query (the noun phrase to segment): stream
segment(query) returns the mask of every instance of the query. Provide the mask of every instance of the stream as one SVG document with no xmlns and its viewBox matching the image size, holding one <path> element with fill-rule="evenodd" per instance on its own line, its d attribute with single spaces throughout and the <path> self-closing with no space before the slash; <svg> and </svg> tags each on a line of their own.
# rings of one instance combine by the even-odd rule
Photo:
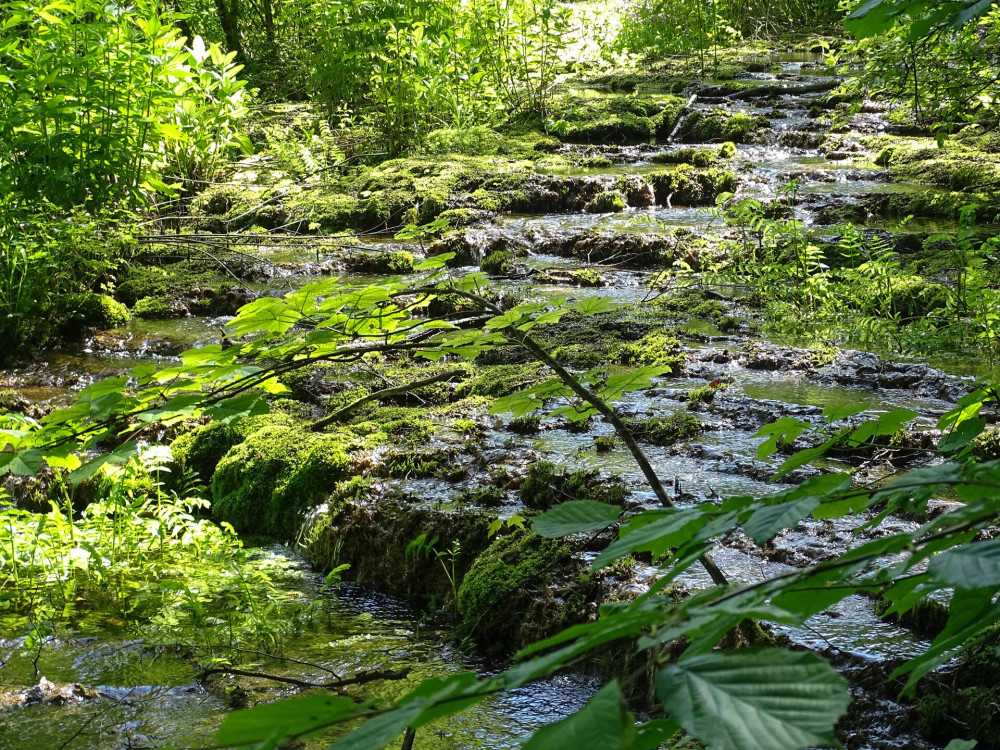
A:
<svg viewBox="0 0 1000 750">
<path fill-rule="evenodd" d="M 754 434 L 761 424 L 781 416 L 815 417 L 824 406 L 860 403 L 873 412 L 905 406 L 929 415 L 943 412 L 968 386 L 967 376 L 987 373 L 979 363 L 946 358 L 920 360 L 842 351 L 829 368 L 796 368 L 792 342 L 722 332 L 706 321 L 695 321 L 681 335 L 689 360 L 689 377 L 667 379 L 619 404 L 623 415 L 664 416 L 684 409 L 683 393 L 723 376 L 733 383 L 709 409 L 698 412 L 708 431 L 686 445 L 648 449 L 657 473 L 696 498 L 769 493 L 788 485 L 769 482 L 770 467 L 757 461 Z M 191 664 L 176 651 L 133 639 L 109 622 L 84 620 L 76 632 L 63 633 L 43 650 L 37 671 L 55 684 L 77 683 L 100 692 L 96 700 L 43 700 L 0 710 L 0 750 L 90 748 L 200 747 L 206 745 L 231 703 L 201 687 Z M 348 674 L 364 669 L 412 667 L 405 681 L 365 685 L 354 694 L 392 698 L 427 676 L 472 669 L 486 674 L 497 667 L 462 650 L 448 631 L 424 624 L 421 614 L 394 598 L 348 582 L 321 594 L 322 582 L 289 548 L 271 547 L 260 552 L 289 561 L 284 586 L 322 604 L 302 634 L 287 645 L 286 656 Z M 773 199 L 788 180 L 798 179 L 799 217 L 809 228 L 823 228 L 822 213 L 874 194 L 935 190 L 929 186 L 893 183 L 848 136 L 836 160 L 811 149 L 780 145 L 787 135 L 817 127 L 807 110 L 819 94 L 783 95 L 780 104 L 727 100 L 725 106 L 754 115 L 780 111 L 764 145 L 740 146 L 729 168 L 739 176 L 739 195 Z M 228 319 L 190 317 L 168 321 L 132 320 L 125 329 L 98 334 L 78 349 L 50 352 L 28 365 L 0 373 L 0 385 L 11 386 L 33 402 L 57 402 L 90 382 L 141 362 L 163 363 L 189 347 L 219 341 L 219 328 Z M 576 711 L 600 686 L 589 676 L 561 675 L 482 703 L 471 710 L 421 731 L 417 748 L 513 748 L 536 727 Z M 869 601 L 855 595 L 811 620 L 806 628 L 781 631 L 795 642 L 844 657 L 834 663 L 877 663 L 921 650 L 927 643 L 902 627 L 879 620 Z M 633 499 L 652 508 L 656 503 L 624 447 L 596 453 L 592 437 L 612 434 L 611 426 L 598 421 L 586 435 L 572 432 L 547 422 L 539 434 L 514 436 L 498 426 L 486 438 L 487 455 L 523 466 L 540 459 L 591 467 L 622 478 L 634 491 Z M 702 230 L 713 222 L 705 209 L 655 207 L 612 214 L 511 215 L 503 218 L 499 230 L 531 241 L 531 254 L 524 261 L 531 269 L 576 268 L 579 262 L 545 252 L 546 237 L 593 227 L 606 231 L 634 230 L 637 220 L 655 220 L 663 230 L 680 227 Z M 855 543 L 850 519 L 806 523 L 778 537 L 766 559 L 747 546 L 721 544 L 712 555 L 731 579 L 745 583 L 832 555 Z M 532 296 L 609 296 L 616 302 L 637 303 L 649 295 L 644 272 L 608 269 L 609 287 L 583 289 L 508 278 L 497 283 L 503 289 L 531 291 Z M 877 699 L 862 736 L 851 736 L 851 748 L 932 748 L 938 745 L 895 729 L 893 702 Z M 652 156 L 677 144 L 607 148 L 615 166 L 593 170 L 553 168 L 551 174 L 612 181 L 622 174 L 642 174 L 653 166 Z M 811 82 L 830 75 L 818 55 L 785 55 L 764 60 L 782 64 L 779 74 L 750 74 L 752 84 Z M 35 670 L 15 640 L 0 634 L 0 694 L 36 685 Z M 405 490 L 440 508 L 457 499 L 462 485 L 436 480 L 415 480 Z M 291 270 L 257 289 L 275 295 L 318 277 Z M 884 128 L 878 116 L 862 109 L 853 126 L 870 133 Z M 280 673 L 313 680 L 319 675 L 308 667 L 282 664 Z M 916 221 L 906 231 L 945 231 L 955 224 Z M 682 582 L 693 589 L 711 583 L 694 568 Z M 366 239 L 372 248 L 398 246 L 390 237 Z M 717 108 L 720 100 L 701 96 L 694 107 Z M 641 570 L 634 587 L 638 593 L 654 571 Z M 891 518 L 882 529 L 907 526 L 912 522 Z M 869 227 L 894 231 L 893 221 L 876 221 Z M 605 96 L 600 89 L 585 89 L 586 96 Z M 315 255 L 301 253 L 304 268 Z M 761 350 L 774 361 L 762 362 Z"/>
</svg>

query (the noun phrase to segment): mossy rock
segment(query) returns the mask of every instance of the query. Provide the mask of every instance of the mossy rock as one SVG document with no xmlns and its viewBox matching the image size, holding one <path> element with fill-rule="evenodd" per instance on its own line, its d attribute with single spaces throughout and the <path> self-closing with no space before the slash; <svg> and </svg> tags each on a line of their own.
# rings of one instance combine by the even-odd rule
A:
<svg viewBox="0 0 1000 750">
<path fill-rule="evenodd" d="M 427 539 L 438 538 L 434 549 L 447 550 L 457 541 L 460 550 L 455 560 L 455 572 L 461 579 L 479 553 L 489 545 L 488 528 L 495 514 L 480 513 L 468 508 L 461 513 L 443 512 L 412 503 L 404 499 L 382 498 L 359 502 L 348 501 L 333 506 L 318 519 L 306 536 L 306 545 L 311 563 L 323 572 L 343 564 L 351 565 L 346 574 L 350 579 L 404 598 L 423 607 L 433 600 L 441 603 L 451 600 L 451 584 L 434 554 L 406 555 L 408 544 L 424 533 Z"/>
<path fill-rule="evenodd" d="M 670 133 L 685 102 L 682 98 L 674 96 L 657 97 L 619 96 L 604 97 L 565 97 L 554 103 L 554 108 L 561 111 L 561 118 L 567 125 L 563 141 L 583 143 L 612 143 L 617 144 L 647 142 L 656 137 Z"/>
<path fill-rule="evenodd" d="M 687 164 L 680 164 L 673 170 L 650 174 L 647 177 L 654 191 L 657 204 L 662 205 L 670 204 L 692 206 L 713 205 L 720 194 L 732 192 L 736 189 L 736 176 L 729 171 L 713 168 L 701 170 Z"/>
<path fill-rule="evenodd" d="M 956 737 L 978 741 L 976 747 L 985 750 L 995 750 L 1000 747 L 1000 713 L 996 710 L 1000 702 L 1000 687 L 973 687 L 951 692 L 941 692 L 922 697 L 917 706 L 917 714 L 921 728 L 928 738 L 947 744 Z"/>
<path fill-rule="evenodd" d="M 671 372 L 676 374 L 682 370 L 685 362 L 685 357 L 681 343 L 672 333 L 665 331 L 654 331 L 633 342 L 620 344 L 617 359 L 621 364 L 647 366 L 665 366 L 670 368 Z"/>
<path fill-rule="evenodd" d="M 210 482 L 218 464 L 229 451 L 244 440 L 245 436 L 233 426 L 217 422 L 210 422 L 209 424 L 198 427 L 180 436 L 170 445 L 175 462 L 180 466 L 182 471 L 187 470 L 193 471 L 202 481 Z"/>
<path fill-rule="evenodd" d="M 566 501 L 587 499 L 614 505 L 621 504 L 631 493 L 622 482 L 616 479 L 602 480 L 598 470 L 572 470 L 546 461 L 538 461 L 531 465 L 519 489 L 519 498 L 526 507 L 537 510 L 544 510 Z"/>
<path fill-rule="evenodd" d="M 170 303 L 163 299 L 155 297 L 146 297 L 137 301 L 132 310 L 132 314 L 136 317 L 144 319 L 155 320 L 160 320 L 178 317 L 187 311 L 182 309 L 173 308 Z"/>
<path fill-rule="evenodd" d="M 128 307 L 108 295 L 91 293 L 66 296 L 61 302 L 66 330 L 64 334 L 68 336 L 82 333 L 82 328 L 93 328 L 106 329 L 122 327 L 128 322 L 130 315 Z"/>
<path fill-rule="evenodd" d="M 572 563 L 568 548 L 562 543 L 525 532 L 519 532 L 497 539 L 477 558 L 463 578 L 458 593 L 458 607 L 461 617 L 460 632 L 474 639 L 487 650 L 507 651 L 525 640 L 521 632 L 532 624 L 525 614 L 530 611 L 535 600 L 546 598 L 563 570 Z"/>
<path fill-rule="evenodd" d="M 272 425 L 258 430 L 234 447 L 219 461 L 212 479 L 213 516 L 218 520 L 228 522 L 240 532 L 292 537 L 298 533 L 302 512 L 312 505 L 319 503 L 336 483 L 347 478 L 352 462 L 349 453 L 353 436 L 331 435 L 314 435 L 286 425 Z"/>
<path fill-rule="evenodd" d="M 456 391 L 456 396 L 461 397 L 470 396 L 483 396 L 491 398 L 498 398 L 509 395 L 523 389 L 538 380 L 541 374 L 542 367 L 536 363 L 508 365 L 504 364 L 484 366 L 479 367 L 471 378 L 463 382 Z"/>
<path fill-rule="evenodd" d="M 666 417 L 654 417 L 646 419 L 634 419 L 628 420 L 627 424 L 630 430 L 637 439 L 660 446 L 667 446 L 695 436 L 703 431 L 703 426 L 699 418 L 686 410 Z"/>
<path fill-rule="evenodd" d="M 516 264 L 513 256 L 510 252 L 503 250 L 498 250 L 490 254 L 482 260 L 480 267 L 483 272 L 493 276 L 503 277 L 510 276 L 516 269 Z"/>
<path fill-rule="evenodd" d="M 587 203 L 584 210 L 588 213 L 619 213 L 623 211 L 627 208 L 627 202 L 625 197 L 620 191 L 614 190 L 612 191 L 604 191 Z"/>
<path fill-rule="evenodd" d="M 396 251 L 368 252 L 349 255 L 345 260 L 345 265 L 348 271 L 362 274 L 383 275 L 399 275 L 411 273 L 414 267 L 414 259 L 411 253 L 401 250 Z"/>
<path fill-rule="evenodd" d="M 762 131 L 770 126 L 766 117 L 759 115 L 753 116 L 742 113 L 731 113 L 724 110 L 698 110 L 686 116 L 680 128 L 680 138 L 686 142 L 730 141 L 736 144 L 757 142 Z"/>
</svg>

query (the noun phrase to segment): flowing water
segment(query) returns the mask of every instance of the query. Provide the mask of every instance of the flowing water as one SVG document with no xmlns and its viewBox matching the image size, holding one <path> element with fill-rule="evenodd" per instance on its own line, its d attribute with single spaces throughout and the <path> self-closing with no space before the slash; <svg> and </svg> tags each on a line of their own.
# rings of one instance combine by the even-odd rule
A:
<svg viewBox="0 0 1000 750">
<path fill-rule="evenodd" d="M 769 467 L 756 461 L 755 431 L 762 423 L 783 415 L 815 416 L 824 406 L 859 403 L 874 411 L 906 406 L 928 414 L 941 413 L 964 384 L 935 372 L 915 379 L 915 388 L 876 387 L 857 370 L 858 377 L 753 368 L 733 355 L 755 343 L 695 320 L 684 332 L 701 368 L 697 377 L 666 380 L 650 392 L 634 395 L 621 406 L 623 413 L 649 416 L 669 414 L 684 408 L 683 393 L 716 377 L 729 377 L 734 384 L 718 398 L 718 407 L 702 413 L 708 432 L 681 449 L 651 448 L 648 456 L 660 475 L 697 498 L 772 492 L 782 486 L 768 481 Z M 203 689 L 182 653 L 133 638 L 109 622 L 88 622 L 44 648 L 38 670 L 54 683 L 77 683 L 101 691 L 98 699 L 0 709 L 0 749 L 52 748 L 197 747 L 209 744 L 213 730 L 231 707 L 223 695 Z M 363 669 L 411 667 L 410 677 L 400 683 L 374 683 L 357 694 L 392 697 L 425 676 L 469 669 L 487 673 L 493 666 L 461 651 L 448 631 L 422 625 L 420 615 L 395 599 L 351 585 L 341 586 L 333 596 L 321 593 L 321 582 L 297 562 L 285 585 L 322 602 L 310 625 L 286 647 L 287 656 L 347 674 Z M 808 109 L 816 94 L 784 95 L 768 145 L 741 146 L 731 168 L 739 175 L 740 195 L 773 198 L 784 183 L 795 177 L 804 200 L 800 219 L 814 225 L 818 208 L 850 204 L 874 193 L 926 191 L 931 187 L 888 183 L 885 174 L 861 151 L 833 161 L 814 150 L 778 145 L 782 135 L 811 126 Z M 225 318 L 188 318 L 175 321 L 134 321 L 125 329 L 93 337 L 82 349 L 49 353 L 29 366 L 0 374 L 0 379 L 37 402 L 58 401 L 89 382 L 140 362 L 167 362 L 185 348 L 218 341 Z M 563 675 L 502 696 L 421 732 L 419 748 L 512 748 L 535 727 L 574 711 L 596 690 L 596 683 L 580 675 Z M 852 596 L 787 635 L 799 643 L 876 662 L 918 650 L 926 644 L 904 629 L 877 619 L 868 600 Z M 489 436 L 486 447 L 507 461 L 529 463 L 539 457 L 572 465 L 582 462 L 627 481 L 639 502 L 656 505 L 624 449 L 595 453 L 592 437 L 612 432 L 600 422 L 585 436 L 548 424 L 539 435 L 515 437 L 499 429 Z M 735 546 L 720 546 L 713 555 L 735 581 L 750 582 L 843 550 L 854 541 L 848 521 L 805 523 L 775 540 L 785 559 L 765 559 Z M 613 214 L 571 214 L 504 217 L 502 230 L 522 236 L 595 228 L 610 231 L 664 231 L 679 227 L 704 229 L 712 220 L 704 209 L 652 208 Z M 619 302 L 639 302 L 649 294 L 644 273 L 610 271 L 611 285 L 595 290 L 512 280 L 497 282 L 502 289 L 539 295 L 608 296 Z M 256 289 L 274 295 L 320 277 L 325 269 L 313 253 L 281 250 L 270 258 L 284 270 Z M 655 168 L 649 157 L 676 144 L 650 145 L 629 150 L 624 163 L 596 170 L 549 168 L 546 173 L 610 181 L 622 174 L 643 174 Z M 815 55 L 789 55 L 765 59 L 783 66 L 779 75 L 753 74 L 752 84 L 807 83 L 829 75 Z M 1 640 L 0 692 L 34 685 L 35 670 L 15 639 Z M 457 486 L 438 480 L 422 480 L 408 485 L 408 492 L 444 508 L 457 497 Z M 892 737 L 876 715 L 867 739 L 856 747 L 932 747 L 917 738 Z M 532 270 L 575 268 L 578 262 L 546 253 L 542 242 L 526 262 Z M 940 359 L 930 362 L 956 375 L 979 374 L 973 362 Z M 283 674 L 312 680 L 324 674 L 301 664 L 273 664 Z M 772 113 L 775 106 L 736 101 L 726 106 L 752 114 Z M 877 131 L 883 127 L 876 115 L 858 114 L 855 125 Z M 710 583 L 694 568 L 682 582 L 695 588 Z M 370 237 L 370 246 L 392 247 L 390 238 Z M 269 554 L 295 558 L 287 551 L 270 549 Z M 696 107 L 719 107 L 711 98 Z M 893 709 L 891 702 L 882 704 L 887 717 Z M 935 231 L 950 226 L 936 221 Z"/>
</svg>

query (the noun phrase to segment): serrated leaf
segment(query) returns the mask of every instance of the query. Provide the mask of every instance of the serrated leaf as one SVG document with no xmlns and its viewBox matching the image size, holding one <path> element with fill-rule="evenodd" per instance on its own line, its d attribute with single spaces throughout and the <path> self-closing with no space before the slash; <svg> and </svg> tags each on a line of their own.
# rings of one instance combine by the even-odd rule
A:
<svg viewBox="0 0 1000 750">
<path fill-rule="evenodd" d="M 817 654 L 769 648 L 707 653 L 685 659 L 660 671 L 656 679 L 657 692 L 668 713 L 690 734 L 714 750 L 798 750 L 805 747 L 837 745 L 832 728 L 850 703 L 846 680 Z"/>
<path fill-rule="evenodd" d="M 774 537 L 781 530 L 794 527 L 797 523 L 810 514 L 820 503 L 820 499 L 816 497 L 806 497 L 799 500 L 761 508 L 755 512 L 743 526 L 745 533 L 758 544 L 762 544 Z"/>
<path fill-rule="evenodd" d="M 995 539 L 986 541 L 977 542 L 961 547 L 954 548 L 933 557 L 930 561 L 928 569 L 935 580 L 943 586 L 951 586 L 964 589 L 993 588 L 1000 586 L 1000 540 Z"/>
<path fill-rule="evenodd" d="M 862 404 L 848 404 L 846 405 L 830 405 L 823 409 L 822 414 L 823 418 L 829 423 L 841 420 L 858 414 L 864 411 L 867 407 Z"/>
<path fill-rule="evenodd" d="M 610 311 L 614 309 L 615 305 L 611 298 L 605 297 L 587 297 L 568 307 L 579 314 L 586 316 L 590 316 Z"/>
<path fill-rule="evenodd" d="M 752 436 L 756 438 L 765 437 L 769 438 L 758 447 L 757 455 L 759 460 L 764 460 L 777 451 L 779 440 L 785 443 L 790 444 L 812 425 L 808 423 L 792 417 L 784 417 L 763 426 Z"/>
<path fill-rule="evenodd" d="M 596 531 L 606 528 L 617 521 L 621 512 L 621 507 L 591 500 L 579 500 L 560 503 L 547 511 L 533 521 L 534 532 L 545 538 L 557 538 L 573 534 Z"/>
<path fill-rule="evenodd" d="M 708 517 L 699 509 L 694 508 L 668 513 L 646 514 L 633 519 L 620 530 L 621 538 L 610 545 L 597 556 L 592 564 L 592 570 L 598 570 L 628 554 L 638 551 L 648 551 L 656 555 L 690 540 L 708 521 Z"/>
<path fill-rule="evenodd" d="M 228 714 L 216 734 L 215 740 L 220 745 L 244 745 L 259 742 L 273 738 L 282 739 L 289 735 L 309 732 L 326 726 L 333 721 L 350 716 L 356 712 L 356 705 L 350 697 L 327 695 L 299 696 L 261 705 L 248 709 L 234 711 Z"/>
<path fill-rule="evenodd" d="M 329 750 L 380 750 L 403 734 L 413 721 L 417 719 L 425 707 L 425 700 L 419 699 L 371 718 L 354 730 L 329 746 Z"/>
<path fill-rule="evenodd" d="M 539 729 L 523 746 L 524 750 L 618 750 L 630 746 L 635 736 L 634 721 L 630 714 L 622 710 L 622 694 L 617 680 L 613 680 L 595 695 L 582 709 L 562 720 Z"/>
</svg>

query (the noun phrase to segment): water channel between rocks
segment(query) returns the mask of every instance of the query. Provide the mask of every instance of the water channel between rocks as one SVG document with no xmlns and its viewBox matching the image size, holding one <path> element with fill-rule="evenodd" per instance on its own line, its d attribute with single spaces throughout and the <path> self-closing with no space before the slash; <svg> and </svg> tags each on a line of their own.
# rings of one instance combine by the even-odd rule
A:
<svg viewBox="0 0 1000 750">
<path fill-rule="evenodd" d="M 857 402 L 875 411 L 906 406 L 931 415 L 944 411 L 963 384 L 938 373 L 914 375 L 915 388 L 881 388 L 866 378 L 806 373 L 784 367 L 756 368 L 732 353 L 747 350 L 747 343 L 705 324 L 691 327 L 686 344 L 695 364 L 689 377 L 661 381 L 654 390 L 626 400 L 622 413 L 655 417 L 684 409 L 681 393 L 723 375 L 734 380 L 717 409 L 701 413 L 708 432 L 683 449 L 650 448 L 649 457 L 659 474 L 698 498 L 769 493 L 782 486 L 768 482 L 768 468 L 755 461 L 758 441 L 750 438 L 763 421 L 789 414 L 812 416 L 825 406 Z M 116 748 L 205 746 L 228 707 L 224 700 L 199 688 L 192 667 L 175 652 L 130 639 L 107 622 L 89 622 L 44 650 L 39 671 L 54 683 L 77 683 L 100 690 L 101 698 L 61 706 L 44 703 L 0 710 L 0 750 L 71 747 Z M 487 672 L 493 667 L 463 653 L 449 633 L 420 627 L 420 614 L 391 598 L 347 583 L 329 597 L 303 635 L 288 647 L 287 655 L 349 674 L 362 669 L 413 667 L 410 677 L 401 683 L 370 685 L 357 694 L 394 696 L 423 677 L 466 669 Z M 861 152 L 833 161 L 812 150 L 780 146 L 781 135 L 808 126 L 811 95 L 787 96 L 768 145 L 741 146 L 735 159 L 740 194 L 772 197 L 788 179 L 798 179 L 805 225 L 815 226 L 816 206 L 843 205 L 873 193 L 927 191 L 929 187 L 893 183 Z M 31 365 L 0 376 L 34 401 L 57 399 L 97 378 L 140 361 L 161 362 L 192 346 L 218 341 L 225 318 L 186 318 L 174 321 L 132 321 L 127 329 L 89 342 L 85 350 L 53 352 Z M 575 711 L 596 690 L 597 682 L 583 676 L 563 675 L 502 696 L 421 732 L 420 748 L 513 748 L 536 727 Z M 868 600 L 853 596 L 813 619 L 805 629 L 785 631 L 796 642 L 876 662 L 920 649 L 924 642 L 902 628 L 877 619 Z M 612 432 L 608 425 L 599 422 L 587 437 L 557 427 L 517 438 L 498 428 L 486 447 L 531 461 L 540 457 L 570 466 L 581 463 L 624 478 L 642 503 L 652 505 L 640 474 L 623 449 L 596 454 L 591 437 Z M 808 522 L 776 539 L 775 545 L 786 552 L 782 563 L 731 547 L 718 547 L 715 558 L 736 582 L 750 582 L 843 549 L 853 541 L 849 522 Z M 632 209 L 618 214 L 571 214 L 505 217 L 501 229 L 513 235 L 542 235 L 594 227 L 609 231 L 630 231 L 640 219 L 653 219 L 666 228 L 704 228 L 712 219 L 703 208 Z M 619 302 L 637 303 L 649 295 L 643 273 L 615 270 L 605 288 L 580 289 L 515 280 L 498 282 L 513 292 L 531 286 L 532 295 L 609 296 Z M 651 153 L 675 148 L 673 144 L 632 148 L 624 164 L 593 170 L 550 170 L 600 180 L 647 171 Z M 866 747 L 933 747 L 917 739 L 890 735 L 892 704 L 886 702 L 883 727 L 875 715 Z M 442 480 L 419 480 L 405 489 L 430 505 L 443 506 L 454 500 L 458 488 Z M 26 658 L 15 656 L 0 671 L 3 689 L 33 686 L 34 672 Z M 813 56 L 781 60 L 784 75 L 807 80 L 824 72 Z M 258 293 L 275 294 L 318 278 L 298 273 L 293 269 L 256 288 Z M 320 596 L 321 581 L 305 569 L 295 569 L 286 582 L 305 598 Z M 536 252 L 525 261 L 533 269 L 577 268 L 577 261 Z M 840 370 L 863 373 L 866 355 L 841 354 Z M 934 361 L 955 375 L 979 374 L 970 362 Z M 0 637 L 0 663 L 18 644 Z M 694 570 L 682 583 L 694 587 L 708 584 Z M 728 104 L 753 115 L 763 110 L 751 103 Z M 282 673 L 312 677 L 306 669 L 296 673 L 284 665 Z M 112 725 L 118 734 L 95 738 Z M 780 79 L 761 74 L 761 84 Z"/>
</svg>

